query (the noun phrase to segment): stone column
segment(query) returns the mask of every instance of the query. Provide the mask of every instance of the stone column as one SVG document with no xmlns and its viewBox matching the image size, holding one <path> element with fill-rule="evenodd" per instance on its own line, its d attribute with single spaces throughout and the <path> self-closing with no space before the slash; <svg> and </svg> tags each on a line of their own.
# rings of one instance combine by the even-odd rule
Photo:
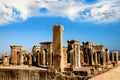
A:
<svg viewBox="0 0 120 80">
<path fill-rule="evenodd" d="M 95 51 L 94 55 L 95 53 L 95 65 L 99 64 L 98 63 L 97 57 L 97 53 Z"/>
<path fill-rule="evenodd" d="M 76 65 L 76 58 L 75 51 L 73 49 L 72 60 L 72 64 L 74 68 Z"/>
<path fill-rule="evenodd" d="M 90 63 L 89 59 L 90 61 L 89 56 L 87 53 L 86 57 L 87 55 L 86 60 L 87 58 L 87 65 L 91 64 Z"/>
<path fill-rule="evenodd" d="M 80 67 L 81 66 L 80 57 L 80 49 L 78 49 L 78 53 L 77 56 L 78 54 L 77 63 L 78 61 L 77 66 Z"/>
<path fill-rule="evenodd" d="M 91 54 L 91 64 L 89 65 L 94 65 L 93 58 L 93 54 Z"/>
<path fill-rule="evenodd" d="M 38 57 L 38 65 L 41 65 L 41 52 L 39 52 Z"/>
<path fill-rule="evenodd" d="M 46 49 L 45 54 L 45 65 L 48 65 L 48 51 Z"/>
<path fill-rule="evenodd" d="M 109 49 L 105 49 L 106 55 L 106 62 L 108 65 L 110 61 L 109 54 Z"/>
<path fill-rule="evenodd" d="M 98 64 L 101 64 L 100 57 L 101 56 L 100 53 L 97 53 L 98 58 L 97 56 L 98 60 Z"/>
<path fill-rule="evenodd" d="M 119 60 L 118 57 L 118 51 L 113 51 L 112 54 L 112 62 L 115 63 L 115 61 L 117 65 Z M 116 60 L 114 59 L 116 58 Z M 115 56 L 116 54 L 116 57 Z"/>
<path fill-rule="evenodd" d="M 119 58 L 118 60 L 119 55 L 118 57 L 118 52 L 116 52 L 116 62 L 118 65 Z"/>
<path fill-rule="evenodd" d="M 45 54 L 46 54 L 44 50 L 43 49 L 42 59 L 42 63 L 44 66 L 46 62 L 45 57 L 46 57 Z"/>
<path fill-rule="evenodd" d="M 112 51 L 112 63 L 116 62 L 115 61 L 114 57 L 114 53 Z"/>
<path fill-rule="evenodd" d="M 22 46 L 18 46 L 14 45 L 9 47 L 11 47 L 11 62 L 14 66 L 15 65 L 19 64 L 20 60 L 20 58 L 18 58 L 18 54 L 21 53 L 22 53 Z"/>
<path fill-rule="evenodd" d="M 8 66 L 9 64 L 9 57 L 8 53 L 4 53 L 6 54 L 3 54 L 2 59 L 3 66 Z"/>
<path fill-rule="evenodd" d="M 15 48 L 11 46 L 11 64 L 13 65 L 17 65 L 17 49 L 15 49 Z"/>
<path fill-rule="evenodd" d="M 106 63 L 106 57 L 105 52 L 102 52 L 103 61 L 103 65 L 107 64 Z"/>
<path fill-rule="evenodd" d="M 51 65 L 52 65 L 52 57 L 53 59 L 52 55 L 53 51 L 52 50 L 52 43 L 48 46 L 50 46 L 49 49 L 49 55 L 48 59 L 49 57 L 48 64 Z"/>
<path fill-rule="evenodd" d="M 20 55 L 20 65 L 23 65 L 24 60 L 22 52 Z"/>
<path fill-rule="evenodd" d="M 53 28 L 53 53 L 54 59 L 53 57 L 54 61 L 53 59 L 53 64 L 56 70 L 59 72 L 63 71 L 64 66 L 63 63 L 63 39 L 62 41 L 63 30 L 64 30 L 62 25 L 54 25 Z"/>
<path fill-rule="evenodd" d="M 28 65 L 31 66 L 32 64 L 32 54 L 30 52 L 28 55 L 29 60 L 28 61 Z"/>
<path fill-rule="evenodd" d="M 48 56 L 48 65 L 52 65 L 52 54 L 51 52 Z"/>
<path fill-rule="evenodd" d="M 73 65 L 73 58 L 74 60 L 73 54 L 73 50 L 71 50 L 69 51 L 70 55 L 70 60 L 69 58 L 71 65 Z"/>
</svg>

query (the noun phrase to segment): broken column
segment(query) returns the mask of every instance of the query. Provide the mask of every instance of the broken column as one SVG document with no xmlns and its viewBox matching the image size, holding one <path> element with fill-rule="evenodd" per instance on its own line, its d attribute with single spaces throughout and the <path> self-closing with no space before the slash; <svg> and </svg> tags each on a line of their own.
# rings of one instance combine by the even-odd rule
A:
<svg viewBox="0 0 120 80">
<path fill-rule="evenodd" d="M 87 65 L 94 65 L 93 57 L 94 51 L 94 47 L 93 49 L 94 44 L 91 42 L 83 42 L 83 50 L 84 56 L 84 60 Z"/>
<path fill-rule="evenodd" d="M 97 53 L 97 60 L 99 65 L 106 65 L 106 53 L 104 47 L 104 45 L 95 45 L 94 48 L 95 53 Z"/>
<path fill-rule="evenodd" d="M 40 60 L 41 62 L 40 57 L 41 57 L 40 52 L 40 46 L 36 46 L 34 45 L 32 49 L 33 57 L 33 61 L 32 59 L 33 65 L 37 66 L 40 65 Z"/>
<path fill-rule="evenodd" d="M 42 42 L 40 43 L 41 47 L 41 51 L 43 54 L 43 59 L 46 59 L 42 61 L 45 62 L 45 65 L 52 65 L 52 52 L 53 54 L 52 46 L 52 42 Z M 44 54 L 45 52 L 45 56 Z"/>
<path fill-rule="evenodd" d="M 3 66 L 8 66 L 9 64 L 9 55 L 10 54 L 7 53 L 3 54 L 2 59 Z"/>
<path fill-rule="evenodd" d="M 63 32 L 64 29 L 62 25 L 54 25 L 53 28 L 53 64 L 56 70 L 59 72 L 63 71 L 64 66 L 63 63 L 63 42 L 62 38 Z"/>
<path fill-rule="evenodd" d="M 32 64 L 32 53 L 29 53 L 28 56 L 28 65 L 31 66 Z"/>
<path fill-rule="evenodd" d="M 118 64 L 119 59 L 118 58 L 118 51 L 112 51 L 112 63 L 114 63 Z"/>
<path fill-rule="evenodd" d="M 110 62 L 109 53 L 109 49 L 105 49 L 106 57 L 106 63 L 109 64 Z"/>
<path fill-rule="evenodd" d="M 106 65 L 106 55 L 104 47 L 104 45 L 100 45 L 102 57 L 103 58 L 102 65 Z"/>
<path fill-rule="evenodd" d="M 67 63 L 67 47 L 63 47 L 63 57 L 64 65 L 68 64 Z"/>
<path fill-rule="evenodd" d="M 24 61 L 24 57 L 23 53 L 18 53 L 17 55 L 17 59 L 20 59 L 16 61 L 18 61 L 17 65 L 18 64 L 19 65 L 23 65 Z"/>
<path fill-rule="evenodd" d="M 46 60 L 45 57 L 45 50 L 42 50 L 41 53 L 41 65 L 45 65 Z M 41 49 L 42 49 L 42 48 L 41 47 Z"/>
<path fill-rule="evenodd" d="M 14 65 L 18 65 L 20 63 L 21 59 L 18 55 L 19 54 L 23 53 L 22 52 L 22 46 L 18 46 L 14 45 L 9 47 L 11 47 L 11 64 Z"/>
<path fill-rule="evenodd" d="M 98 65 L 97 53 L 96 52 L 94 53 L 95 57 L 95 65 Z"/>
<path fill-rule="evenodd" d="M 67 52 L 68 56 L 67 59 L 68 57 L 68 62 L 71 63 L 72 66 L 75 67 L 80 67 L 81 66 L 80 62 L 81 64 L 80 59 L 80 42 L 76 40 L 68 40 L 68 52 L 67 50 L 68 54 Z"/>
</svg>

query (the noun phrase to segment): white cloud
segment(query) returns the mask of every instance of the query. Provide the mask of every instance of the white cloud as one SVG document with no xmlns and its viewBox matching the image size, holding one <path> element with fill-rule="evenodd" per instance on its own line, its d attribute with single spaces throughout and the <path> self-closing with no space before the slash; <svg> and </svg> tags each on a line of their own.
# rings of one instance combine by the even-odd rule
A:
<svg viewBox="0 0 120 80">
<path fill-rule="evenodd" d="M 99 1 L 91 4 L 89 4 L 85 3 L 85 0 L 52 0 L 1 0 L 0 5 L 0 24 L 4 24 L 15 21 L 21 21 L 25 20 L 30 17 L 37 16 L 52 16 L 65 17 L 73 21 L 82 21 L 82 22 L 86 21 L 90 21 L 99 23 L 104 22 L 106 23 L 115 21 L 119 19 L 120 19 L 120 1 L 118 0 L 97 0 Z"/>
</svg>

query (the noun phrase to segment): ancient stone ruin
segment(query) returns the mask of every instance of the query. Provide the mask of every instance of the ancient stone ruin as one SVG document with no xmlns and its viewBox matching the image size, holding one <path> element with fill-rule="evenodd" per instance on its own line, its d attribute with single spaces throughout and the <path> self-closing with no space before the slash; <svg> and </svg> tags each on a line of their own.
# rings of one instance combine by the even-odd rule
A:
<svg viewBox="0 0 120 80">
<path fill-rule="evenodd" d="M 97 75 L 107 71 L 112 68 L 118 65 L 119 65 L 118 52 L 119 51 L 113 51 L 112 54 L 112 59 L 110 59 L 109 49 L 105 48 L 104 49 L 104 45 L 96 45 L 92 42 L 82 42 L 82 46 L 80 43 L 80 41 L 76 40 L 69 40 L 67 41 L 68 45 L 67 47 L 63 47 L 63 40 L 62 38 L 64 29 L 63 25 L 54 25 L 53 28 L 53 41 L 49 42 L 40 42 L 40 45 L 34 45 L 32 49 L 32 52 L 28 52 L 27 50 L 22 49 L 22 46 L 16 45 L 10 45 L 11 51 L 12 52 L 3 54 L 2 59 L 2 64 L 0 64 L 0 80 L 87 80 Z"/>
</svg>

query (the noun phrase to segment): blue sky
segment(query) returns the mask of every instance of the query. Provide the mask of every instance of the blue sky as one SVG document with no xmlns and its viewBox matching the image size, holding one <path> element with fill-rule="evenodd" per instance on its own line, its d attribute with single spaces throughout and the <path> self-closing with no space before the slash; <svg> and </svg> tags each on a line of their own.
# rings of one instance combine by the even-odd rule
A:
<svg viewBox="0 0 120 80">
<path fill-rule="evenodd" d="M 120 50 L 120 27 L 119 29 L 120 21 L 120 6 L 118 5 L 120 2 L 119 0 L 69 0 L 42 0 L 25 0 L 21 1 L 13 0 L 1 0 L 0 5 L 0 54 L 2 54 L 6 52 L 10 52 L 10 45 L 22 45 L 24 50 L 25 49 L 26 49 L 31 52 L 32 47 L 35 45 L 39 45 L 40 42 L 51 41 L 52 41 L 52 28 L 54 24 L 61 24 L 64 26 L 63 39 L 64 43 L 63 41 L 64 46 L 67 46 L 67 40 L 75 39 L 80 41 L 82 46 L 82 41 L 90 41 L 97 45 L 98 44 L 104 44 L 106 48 L 108 48 L 111 50 Z"/>
</svg>

